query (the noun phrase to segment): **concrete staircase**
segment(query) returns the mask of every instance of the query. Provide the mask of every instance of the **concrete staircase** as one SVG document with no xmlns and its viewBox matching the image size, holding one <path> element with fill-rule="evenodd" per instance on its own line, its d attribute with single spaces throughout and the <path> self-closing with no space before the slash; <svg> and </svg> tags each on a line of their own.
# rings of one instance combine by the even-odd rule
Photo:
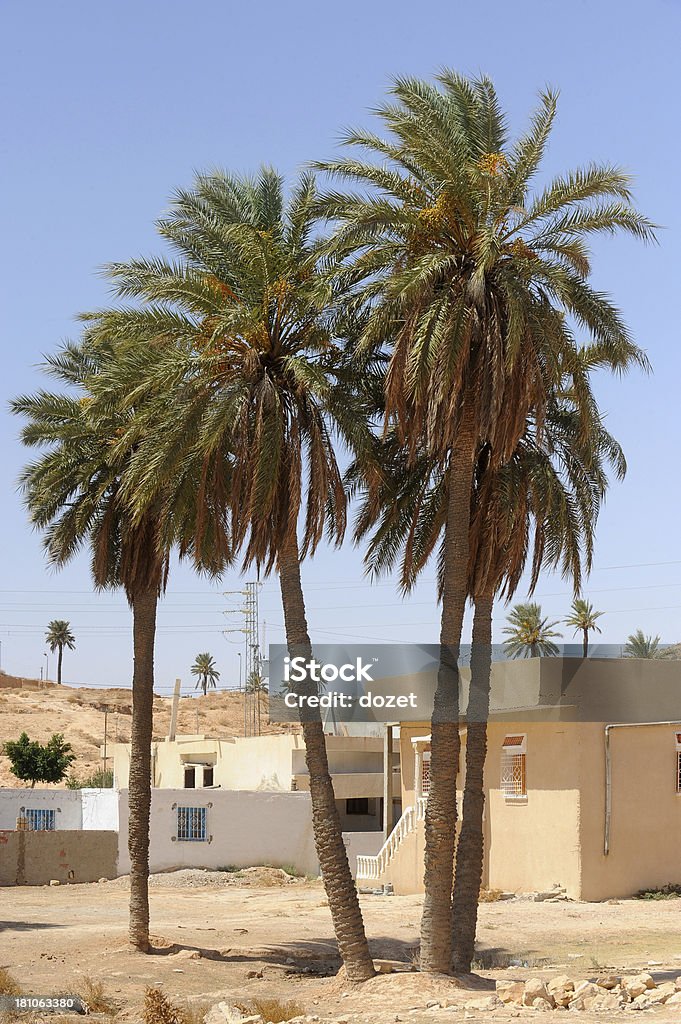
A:
<svg viewBox="0 0 681 1024">
<path fill-rule="evenodd" d="M 378 882 L 384 883 L 386 874 L 401 847 L 407 838 L 415 833 L 418 827 L 418 823 L 424 821 L 427 797 L 419 797 L 415 805 L 406 808 L 386 841 L 376 856 L 358 855 L 357 860 L 357 883 Z"/>
</svg>

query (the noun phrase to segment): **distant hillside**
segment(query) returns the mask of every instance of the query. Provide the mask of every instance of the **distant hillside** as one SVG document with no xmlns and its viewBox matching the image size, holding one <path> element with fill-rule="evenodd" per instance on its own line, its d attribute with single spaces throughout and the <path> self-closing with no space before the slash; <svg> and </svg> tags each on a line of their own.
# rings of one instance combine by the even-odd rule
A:
<svg viewBox="0 0 681 1024">
<path fill-rule="evenodd" d="M 55 684 L 9 676 L 0 672 L 0 747 L 7 739 L 16 739 L 23 730 L 32 738 L 45 742 L 54 732 L 61 732 L 71 745 L 77 757 L 72 769 L 77 776 L 82 777 L 103 766 L 99 751 L 104 737 L 104 711 L 108 707 L 108 742 L 129 742 L 130 733 L 132 693 L 129 689 L 115 688 L 109 689 L 59 686 Z M 204 733 L 222 736 L 243 735 L 243 695 L 236 693 L 218 692 L 190 699 L 184 698 L 180 700 L 177 733 Z M 170 720 L 171 697 L 154 697 L 154 739 L 160 739 L 167 734 Z M 10 772 L 8 759 L 0 754 L 0 786 L 18 786 L 22 785 Z M 262 732 L 269 734 L 291 731 L 297 727 L 267 723 L 263 699 Z"/>
</svg>

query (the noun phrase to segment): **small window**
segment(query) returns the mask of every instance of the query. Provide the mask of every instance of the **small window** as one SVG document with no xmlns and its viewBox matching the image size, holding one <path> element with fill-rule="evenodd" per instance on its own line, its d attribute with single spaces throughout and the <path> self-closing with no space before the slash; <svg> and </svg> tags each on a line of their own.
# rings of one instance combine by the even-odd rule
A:
<svg viewBox="0 0 681 1024">
<path fill-rule="evenodd" d="M 522 735 L 505 736 L 502 748 L 500 789 L 507 801 L 521 800 L 527 797 L 526 774 L 526 737 Z"/>
<path fill-rule="evenodd" d="M 196 788 L 196 772 L 195 767 L 185 767 L 184 772 L 184 788 L 188 789 L 192 789 Z"/>
<path fill-rule="evenodd" d="M 177 841 L 207 841 L 207 813 L 205 807 L 194 807 L 178 806 L 177 811 Z"/>
<path fill-rule="evenodd" d="M 424 797 L 428 795 L 430 787 L 430 777 L 431 755 L 431 751 L 424 751 L 422 755 L 421 770 L 421 793 Z"/>
<path fill-rule="evenodd" d="M 370 814 L 368 798 L 350 798 L 346 800 L 346 815 L 368 815 Z"/>
<path fill-rule="evenodd" d="M 203 787 L 212 787 L 214 784 L 214 770 L 213 766 L 205 766 L 203 769 Z"/>
<path fill-rule="evenodd" d="M 55 830 L 55 809 L 35 809 L 27 808 L 25 814 L 27 825 L 27 829 L 31 831 L 51 831 Z"/>
</svg>

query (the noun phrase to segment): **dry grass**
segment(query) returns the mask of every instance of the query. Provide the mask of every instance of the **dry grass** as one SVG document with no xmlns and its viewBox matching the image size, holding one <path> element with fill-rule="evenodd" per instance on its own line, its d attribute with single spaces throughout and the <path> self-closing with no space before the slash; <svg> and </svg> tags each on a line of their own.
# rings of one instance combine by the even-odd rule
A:
<svg viewBox="0 0 681 1024">
<path fill-rule="evenodd" d="M 479 897 L 479 902 L 486 903 L 496 902 L 502 899 L 503 892 L 499 889 L 486 889 L 482 888 Z"/>
<path fill-rule="evenodd" d="M 243 1012 L 250 1015 L 259 1014 L 264 1020 L 273 1024 L 279 1024 L 292 1018 L 304 1015 L 306 1011 L 295 1001 L 288 1001 L 284 1002 L 275 998 L 256 998 L 244 1004 L 238 1004 L 238 1008 Z"/>
<path fill-rule="evenodd" d="M 205 1009 L 197 1005 L 188 1003 L 178 1006 L 172 1003 L 159 988 L 151 987 L 146 989 L 143 1008 L 143 1018 L 144 1024 L 203 1024 L 205 1015 Z"/>
<path fill-rule="evenodd" d="M 118 1013 L 118 1008 L 114 1002 L 105 994 L 103 985 L 101 982 L 85 976 L 82 981 L 77 993 L 87 1006 L 90 1012 L 112 1015 Z"/>
<path fill-rule="evenodd" d="M 0 968 L 0 995 L 5 995 L 12 996 L 21 995 L 22 991 L 20 986 L 8 971 L 4 968 Z"/>
</svg>

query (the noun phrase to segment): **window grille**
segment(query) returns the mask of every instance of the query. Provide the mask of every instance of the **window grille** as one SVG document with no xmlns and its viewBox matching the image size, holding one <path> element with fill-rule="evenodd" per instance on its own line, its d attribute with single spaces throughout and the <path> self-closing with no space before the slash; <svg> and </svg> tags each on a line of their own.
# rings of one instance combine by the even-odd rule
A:
<svg viewBox="0 0 681 1024">
<path fill-rule="evenodd" d="M 51 831 L 55 830 L 55 809 L 38 809 L 26 808 L 25 815 L 27 822 L 27 830 L 34 831 Z"/>
<path fill-rule="evenodd" d="M 424 751 L 422 757 L 421 782 L 421 792 L 423 796 L 428 795 L 430 786 L 430 771 L 431 755 L 430 751 Z"/>
<path fill-rule="evenodd" d="M 506 800 L 524 799 L 527 795 L 526 776 L 526 737 L 522 735 L 513 735 L 505 737 L 502 748 L 501 763 L 501 781 L 500 788 Z"/>
<path fill-rule="evenodd" d="M 177 811 L 177 841 L 207 841 L 207 815 L 205 807 L 194 807 L 178 806 Z"/>
<path fill-rule="evenodd" d="M 675 737 L 676 741 L 676 792 L 681 794 L 681 733 L 676 733 Z"/>
</svg>

